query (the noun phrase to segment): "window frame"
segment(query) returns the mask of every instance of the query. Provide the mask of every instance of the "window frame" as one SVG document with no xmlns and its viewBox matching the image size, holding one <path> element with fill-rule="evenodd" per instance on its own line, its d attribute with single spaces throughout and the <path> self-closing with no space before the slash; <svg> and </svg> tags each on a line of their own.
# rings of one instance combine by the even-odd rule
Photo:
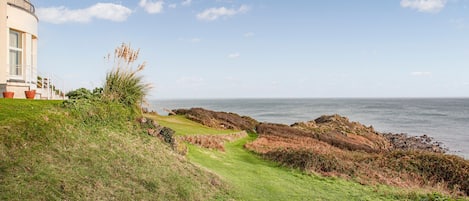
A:
<svg viewBox="0 0 469 201">
<path fill-rule="evenodd" d="M 16 79 L 23 79 L 24 71 L 24 48 L 23 50 L 24 44 L 24 33 L 16 30 L 10 29 L 9 34 L 9 63 L 9 76 Z M 12 45 L 11 41 L 12 43 L 11 35 L 14 34 L 17 36 L 16 39 L 16 47 Z M 12 52 L 16 52 L 17 56 L 16 61 L 12 63 Z M 19 59 L 18 57 L 19 54 Z"/>
</svg>

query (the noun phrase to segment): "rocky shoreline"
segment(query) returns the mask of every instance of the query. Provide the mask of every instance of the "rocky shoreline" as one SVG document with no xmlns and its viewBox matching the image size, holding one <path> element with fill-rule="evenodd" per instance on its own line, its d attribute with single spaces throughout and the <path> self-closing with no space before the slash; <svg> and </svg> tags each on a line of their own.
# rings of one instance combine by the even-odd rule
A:
<svg viewBox="0 0 469 201">
<path fill-rule="evenodd" d="M 337 145 L 342 144 L 352 150 L 356 149 L 370 152 L 374 152 L 394 150 L 400 150 L 407 151 L 411 150 L 426 151 L 438 153 L 445 153 L 449 150 L 440 142 L 434 141 L 434 139 L 426 135 L 418 136 L 409 136 L 403 133 L 382 133 L 375 131 L 372 125 L 368 127 L 357 122 L 351 122 L 348 118 L 337 115 L 324 115 L 314 120 L 306 122 L 298 122 L 289 126 L 280 124 L 265 123 L 261 123 L 251 117 L 243 116 L 233 113 L 212 111 L 201 108 L 193 108 L 189 109 L 179 109 L 171 110 L 170 115 L 183 115 L 187 118 L 212 128 L 223 129 L 244 130 L 248 132 L 258 133 L 259 125 L 274 125 L 282 127 L 290 127 L 299 130 L 314 133 L 315 138 Z"/>
</svg>

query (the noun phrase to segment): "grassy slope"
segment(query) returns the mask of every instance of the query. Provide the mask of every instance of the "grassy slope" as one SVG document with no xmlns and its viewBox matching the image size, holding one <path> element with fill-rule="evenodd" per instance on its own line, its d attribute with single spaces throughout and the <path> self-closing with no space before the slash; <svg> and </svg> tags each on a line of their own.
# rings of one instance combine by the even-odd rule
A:
<svg viewBox="0 0 469 201">
<path fill-rule="evenodd" d="M 224 184 L 217 182 L 218 177 L 196 167 L 182 158 L 176 155 L 157 139 L 148 136 L 134 128 L 132 124 L 105 126 L 85 125 L 75 120 L 63 109 L 58 106 L 61 102 L 46 101 L 10 100 L 0 99 L 0 200 L 102 200 L 106 199 L 133 200 L 207 200 L 226 196 L 228 191 Z"/>
<path fill-rule="evenodd" d="M 232 185 L 235 191 L 235 198 L 241 200 L 388 200 L 405 199 L 407 195 L 397 192 L 403 190 L 383 186 L 371 187 L 361 185 L 357 183 L 334 178 L 329 178 L 313 175 L 308 175 L 298 171 L 280 167 L 272 162 L 263 160 L 256 155 L 244 149 L 243 146 L 246 142 L 255 138 L 252 136 L 226 145 L 226 152 L 205 149 L 195 146 L 189 146 L 189 159 L 205 168 L 218 174 L 227 182 Z M 160 120 L 176 122 L 170 125 L 165 125 L 177 130 L 188 126 L 184 123 L 178 125 L 177 121 L 181 120 L 181 117 L 156 117 L 162 125 L 164 122 Z M 196 123 L 191 123 L 191 129 L 208 129 Z"/>
</svg>

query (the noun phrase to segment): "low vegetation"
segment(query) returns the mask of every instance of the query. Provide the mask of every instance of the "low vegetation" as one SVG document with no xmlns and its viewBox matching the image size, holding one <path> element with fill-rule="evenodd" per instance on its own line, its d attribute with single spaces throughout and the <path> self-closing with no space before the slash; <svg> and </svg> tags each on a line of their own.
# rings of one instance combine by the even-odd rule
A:
<svg viewBox="0 0 469 201">
<path fill-rule="evenodd" d="M 467 196 L 469 192 L 469 162 L 460 157 L 439 153 L 439 149 L 429 149 L 437 152 L 431 152 L 426 150 L 400 150 L 388 145 L 382 146 L 384 137 L 367 131 L 363 135 L 352 128 L 364 128 L 360 126 L 335 127 L 340 130 L 332 130 L 331 133 L 325 132 L 326 136 L 322 133 L 309 130 L 296 124 L 290 126 L 275 124 L 260 124 L 257 129 L 260 137 L 251 143 L 246 144 L 246 148 L 259 154 L 265 158 L 291 168 L 297 168 L 307 172 L 318 172 L 327 176 L 337 176 L 357 181 L 368 185 L 383 184 L 406 188 L 424 189 L 428 192 L 441 192 L 455 196 Z M 379 139 L 379 141 L 368 142 L 374 138 Z M 314 129 L 321 129 L 321 126 L 315 126 Z M 340 121 L 345 119 L 331 117 Z M 340 136 L 331 139 L 335 134 Z"/>
<path fill-rule="evenodd" d="M 190 143 L 191 144 L 200 146 L 204 148 L 215 149 L 219 151 L 225 151 L 225 143 L 228 142 L 232 142 L 237 140 L 243 138 L 247 137 L 249 135 L 244 131 L 243 131 L 235 133 L 222 135 L 191 135 L 181 136 L 177 137 L 179 141 L 184 142 Z"/>
</svg>

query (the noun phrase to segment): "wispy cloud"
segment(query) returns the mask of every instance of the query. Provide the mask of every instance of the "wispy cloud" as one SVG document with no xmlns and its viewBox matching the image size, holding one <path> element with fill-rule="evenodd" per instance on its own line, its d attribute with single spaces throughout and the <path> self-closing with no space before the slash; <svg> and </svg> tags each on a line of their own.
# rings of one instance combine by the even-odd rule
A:
<svg viewBox="0 0 469 201">
<path fill-rule="evenodd" d="M 252 37 L 256 34 L 252 32 L 248 32 L 242 35 L 245 37 Z"/>
<path fill-rule="evenodd" d="M 245 5 L 243 5 L 239 7 L 241 8 L 235 9 L 229 9 L 224 7 L 216 8 L 211 8 L 207 9 L 202 12 L 197 14 L 197 19 L 207 21 L 213 21 L 218 19 L 222 17 L 228 17 L 243 13 L 246 13 L 249 9 L 249 7 Z"/>
<path fill-rule="evenodd" d="M 160 0 L 155 2 L 154 2 L 150 0 L 140 0 L 139 5 L 140 7 L 144 8 L 145 11 L 150 14 L 155 14 L 160 13 L 164 10 L 163 9 L 164 2 Z"/>
<path fill-rule="evenodd" d="M 411 75 L 414 76 L 422 76 L 420 77 L 426 76 L 430 76 L 433 74 L 430 72 L 423 72 L 417 71 L 419 72 L 411 72 Z"/>
<path fill-rule="evenodd" d="M 236 59 L 240 57 L 240 55 L 237 51 L 236 53 L 232 53 L 228 55 L 228 58 L 232 59 Z"/>
<path fill-rule="evenodd" d="M 168 7 L 171 8 L 176 8 L 177 6 L 177 4 L 169 4 Z"/>
<path fill-rule="evenodd" d="M 181 5 L 186 6 L 187 6 L 191 5 L 192 1 L 193 0 L 186 0 L 182 1 Z"/>
<path fill-rule="evenodd" d="M 72 22 L 85 23 L 89 22 L 96 18 L 96 19 L 100 19 L 113 21 L 118 22 L 124 21 L 132 14 L 132 10 L 124 6 L 118 4 L 108 3 L 98 3 L 94 5 L 84 9 L 69 9 L 63 6 L 57 7 L 37 8 L 36 14 L 42 21 L 51 23 L 55 24 L 59 24 Z"/>
<path fill-rule="evenodd" d="M 400 5 L 405 8 L 409 8 L 414 9 L 420 12 L 436 13 L 442 10 L 445 6 L 447 2 L 447 0 L 401 0 Z"/>
</svg>

